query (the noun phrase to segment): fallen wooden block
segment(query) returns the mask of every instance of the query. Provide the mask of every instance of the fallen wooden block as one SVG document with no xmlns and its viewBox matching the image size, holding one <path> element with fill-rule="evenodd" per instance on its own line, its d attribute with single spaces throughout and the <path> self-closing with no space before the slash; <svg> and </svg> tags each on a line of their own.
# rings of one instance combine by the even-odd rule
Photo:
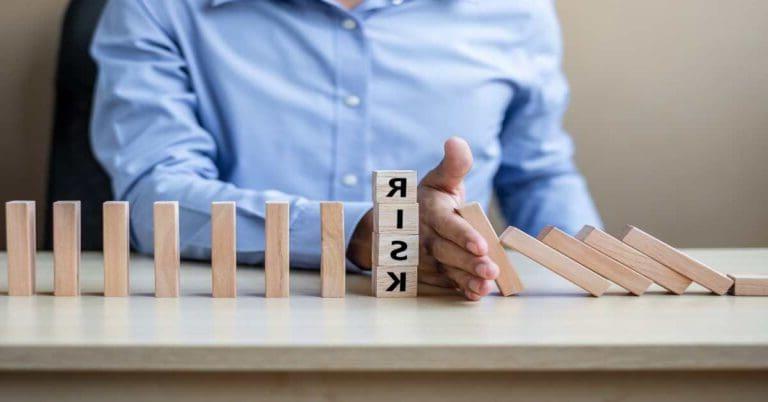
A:
<svg viewBox="0 0 768 402">
<path fill-rule="evenodd" d="M 289 245 L 290 241 L 289 214 L 289 202 L 266 202 L 266 209 L 265 240 L 266 245 L 265 252 L 265 277 L 266 287 L 265 296 L 269 298 L 278 297 L 288 297 L 290 292 L 289 285 L 290 259 L 290 252 Z"/>
<path fill-rule="evenodd" d="M 768 296 L 768 275 L 748 274 L 728 274 L 728 277 L 734 281 L 734 284 L 729 291 L 729 293 L 738 296 Z"/>
<path fill-rule="evenodd" d="M 211 206 L 211 239 L 212 297 L 217 298 L 234 298 L 237 294 L 237 260 L 236 245 L 237 241 L 236 230 L 236 202 L 213 202 Z"/>
<path fill-rule="evenodd" d="M 375 203 L 401 203 L 412 204 L 417 202 L 417 175 L 415 171 L 409 170 L 379 170 L 373 172 L 372 179 L 372 192 Z"/>
<path fill-rule="evenodd" d="M 520 293 L 524 288 L 521 280 L 516 270 L 509 259 L 500 243 L 497 235 L 479 203 L 475 202 L 464 205 L 456 211 L 476 230 L 481 234 L 488 244 L 489 256 L 498 266 L 500 271 L 496 283 L 502 295 L 507 296 Z"/>
<path fill-rule="evenodd" d="M 372 246 L 372 260 L 374 266 L 417 266 L 419 255 L 419 235 L 408 235 L 386 234 L 373 233 Z"/>
<path fill-rule="evenodd" d="M 180 268 L 179 227 L 178 202 L 171 201 L 154 202 L 153 214 L 154 236 L 155 297 L 179 297 L 180 279 L 179 274 Z"/>
<path fill-rule="evenodd" d="M 129 236 L 129 203 L 122 201 L 109 201 L 104 203 L 102 208 L 103 222 L 103 249 L 104 271 L 104 297 L 124 297 L 129 295 L 129 261 L 130 257 Z"/>
<path fill-rule="evenodd" d="M 36 271 L 36 234 L 35 201 L 10 201 L 6 204 L 6 224 L 8 292 L 9 296 L 30 296 L 35 293 Z"/>
<path fill-rule="evenodd" d="M 81 244 L 80 213 L 80 201 L 59 201 L 53 203 L 53 237 L 54 259 L 54 296 L 76 296 L 80 295 L 79 282 L 80 256 Z"/>
<path fill-rule="evenodd" d="M 613 259 L 603 254 L 586 244 L 572 237 L 553 226 L 547 226 L 538 236 L 539 240 L 605 278 L 615 283 L 635 295 L 642 295 L 652 283 L 652 281 Z"/>
<path fill-rule="evenodd" d="M 417 272 L 418 270 L 416 266 L 405 267 L 401 266 L 374 266 L 372 273 L 374 279 L 372 282 L 373 285 L 372 292 L 375 297 L 382 298 L 392 298 L 417 297 Z"/>
<path fill-rule="evenodd" d="M 624 233 L 620 238 L 623 242 L 699 284 L 719 295 L 725 294 L 733 284 L 733 280 L 683 253 L 669 245 L 633 226 L 628 225 Z"/>
<path fill-rule="evenodd" d="M 320 206 L 321 210 L 321 241 L 322 245 L 321 264 L 321 296 L 325 298 L 344 298 L 345 292 L 346 256 L 343 203 L 339 202 L 322 202 Z"/>
<path fill-rule="evenodd" d="M 500 237 L 501 244 L 517 251 L 578 286 L 597 298 L 601 295 L 611 286 L 609 282 L 592 271 L 527 234 L 517 228 L 509 226 Z"/>
<path fill-rule="evenodd" d="M 682 294 L 693 281 L 631 247 L 610 235 L 602 231 L 591 226 L 587 225 L 576 236 L 576 238 L 608 256 L 643 275 L 674 294 Z"/>
<path fill-rule="evenodd" d="M 419 203 L 405 204 L 377 204 L 374 205 L 374 232 L 381 233 L 406 234 L 418 234 L 419 226 Z"/>
</svg>

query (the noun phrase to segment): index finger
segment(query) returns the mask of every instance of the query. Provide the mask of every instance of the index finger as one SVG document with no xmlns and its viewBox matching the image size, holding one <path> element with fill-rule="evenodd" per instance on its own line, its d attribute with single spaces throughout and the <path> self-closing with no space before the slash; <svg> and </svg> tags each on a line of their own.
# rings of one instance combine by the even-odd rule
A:
<svg viewBox="0 0 768 402">
<path fill-rule="evenodd" d="M 488 251 L 488 246 L 484 238 L 464 219 L 456 213 L 453 209 L 428 212 L 427 217 L 427 223 L 439 236 L 447 239 L 459 246 L 478 256 L 486 255 Z"/>
</svg>

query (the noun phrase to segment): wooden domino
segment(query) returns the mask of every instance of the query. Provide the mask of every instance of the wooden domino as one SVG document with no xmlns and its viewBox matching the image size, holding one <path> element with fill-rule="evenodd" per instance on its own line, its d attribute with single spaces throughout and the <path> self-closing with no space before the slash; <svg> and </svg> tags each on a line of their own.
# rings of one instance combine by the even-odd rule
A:
<svg viewBox="0 0 768 402">
<path fill-rule="evenodd" d="M 729 291 L 729 293 L 738 296 L 768 296 L 768 275 L 746 274 L 728 274 L 728 277 L 734 281 L 734 284 Z"/>
<path fill-rule="evenodd" d="M 623 242 L 683 275 L 706 288 L 719 295 L 725 294 L 733 284 L 733 280 L 679 251 L 671 246 L 633 226 L 628 225 L 624 233 L 620 238 Z"/>
<path fill-rule="evenodd" d="M 553 226 L 548 226 L 539 234 L 538 239 L 549 246 L 567 256 L 605 278 L 615 283 L 635 295 L 642 295 L 652 283 L 652 281 L 617 261 L 596 250 L 590 246 L 572 237 Z"/>
<path fill-rule="evenodd" d="M 8 296 L 32 296 L 35 292 L 36 266 L 36 234 L 35 201 L 8 201 L 6 205 L 6 226 L 8 277 Z"/>
<path fill-rule="evenodd" d="M 286 202 L 266 202 L 266 209 L 265 240 L 265 277 L 266 287 L 265 296 L 269 298 L 278 297 L 289 297 L 289 271 L 290 267 L 289 250 L 289 204 Z"/>
<path fill-rule="evenodd" d="M 344 214 L 343 203 L 339 202 L 322 202 L 320 206 L 321 210 L 321 296 L 325 298 L 343 298 L 345 294 L 346 256 L 344 224 Z"/>
<path fill-rule="evenodd" d="M 691 280 L 631 247 L 610 235 L 594 227 L 587 225 L 576 236 L 576 238 L 630 268 L 650 279 L 659 285 L 671 292 L 678 295 L 684 293 L 692 282 Z"/>
<path fill-rule="evenodd" d="M 608 281 L 582 265 L 548 246 L 517 228 L 509 226 L 501 236 L 500 240 L 503 245 L 517 251 L 578 286 L 597 298 L 601 295 L 611 286 Z"/>
<path fill-rule="evenodd" d="M 417 266 L 419 254 L 419 235 L 405 235 L 385 234 L 373 233 L 373 240 L 372 254 L 374 266 Z"/>
<path fill-rule="evenodd" d="M 235 298 L 237 293 L 237 286 L 236 273 L 237 269 L 236 236 L 236 202 L 213 202 L 211 206 L 211 263 L 212 297 L 217 298 Z"/>
<path fill-rule="evenodd" d="M 403 204 L 374 204 L 374 232 L 381 233 L 410 234 L 418 234 L 419 228 L 419 203 Z"/>
<path fill-rule="evenodd" d="M 373 287 L 372 292 L 375 297 L 382 298 L 394 298 L 413 297 L 417 296 L 417 266 L 412 266 L 408 267 L 402 266 L 374 266 L 372 274 L 375 279 L 372 283 Z"/>
<path fill-rule="evenodd" d="M 373 172 L 372 181 L 372 193 L 374 197 L 374 202 L 383 204 L 390 203 L 403 203 L 412 204 L 417 202 L 417 175 L 415 171 L 409 170 L 380 170 Z"/>
<path fill-rule="evenodd" d="M 488 244 L 489 256 L 498 266 L 500 271 L 496 283 L 502 295 L 507 296 L 520 293 L 524 288 L 521 280 L 515 268 L 509 259 L 500 243 L 497 235 L 479 203 L 474 202 L 457 209 L 457 212 L 476 230 L 481 234 Z"/>
<path fill-rule="evenodd" d="M 129 261 L 130 257 L 129 238 L 129 203 L 122 201 L 108 201 L 103 204 L 102 212 L 103 218 L 103 250 L 104 272 L 104 296 L 111 297 L 124 297 L 129 295 Z"/>
<path fill-rule="evenodd" d="M 53 226 L 54 270 L 54 296 L 76 296 L 80 295 L 79 280 L 81 239 L 80 218 L 80 201 L 58 201 L 53 204 Z"/>
<path fill-rule="evenodd" d="M 172 201 L 154 202 L 153 216 L 154 224 L 154 245 L 155 291 L 155 297 L 179 297 L 180 278 L 179 276 L 180 266 L 178 202 Z"/>
</svg>

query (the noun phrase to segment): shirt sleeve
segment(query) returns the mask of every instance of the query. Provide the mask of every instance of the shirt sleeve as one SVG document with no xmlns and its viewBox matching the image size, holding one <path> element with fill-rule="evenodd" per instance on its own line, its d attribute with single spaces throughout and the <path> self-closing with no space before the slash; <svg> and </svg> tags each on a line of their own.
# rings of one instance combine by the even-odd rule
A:
<svg viewBox="0 0 768 402">
<path fill-rule="evenodd" d="M 583 178 L 573 162 L 574 149 L 572 140 L 562 127 L 562 118 L 568 102 L 568 87 L 561 69 L 561 44 L 560 33 L 554 9 L 551 2 L 541 2 L 547 4 L 538 16 L 520 58 L 525 77 L 516 84 L 513 100 L 509 106 L 501 134 L 502 161 L 494 180 L 494 186 L 503 213 L 508 222 L 535 236 L 546 225 L 554 225 L 572 234 L 576 232 L 585 224 L 601 226 L 601 221 Z"/>
<path fill-rule="evenodd" d="M 210 207 L 212 201 L 235 201 L 237 205 L 237 241 L 238 261 L 248 263 L 262 263 L 264 256 L 265 202 L 278 200 L 290 202 L 290 241 L 292 265 L 300 267 L 318 267 L 320 258 L 320 202 L 268 189 L 243 189 L 219 179 L 216 142 L 213 136 L 201 126 L 196 116 L 198 101 L 190 82 L 185 61 L 168 24 L 164 24 L 143 1 L 114 0 L 109 2 L 102 15 L 91 50 L 99 68 L 91 127 L 91 141 L 94 154 L 110 175 L 115 198 L 131 202 L 131 243 L 140 252 L 153 253 L 153 205 L 155 201 L 178 201 L 180 209 L 180 237 L 181 255 L 187 258 L 204 259 L 210 258 Z M 358 222 L 372 205 L 364 202 L 345 202 L 345 232 L 348 242 Z"/>
</svg>

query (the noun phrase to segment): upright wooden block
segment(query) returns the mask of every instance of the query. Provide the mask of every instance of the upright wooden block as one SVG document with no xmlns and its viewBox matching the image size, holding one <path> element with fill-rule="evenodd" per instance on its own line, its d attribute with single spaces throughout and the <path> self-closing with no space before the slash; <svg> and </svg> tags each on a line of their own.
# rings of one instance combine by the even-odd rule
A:
<svg viewBox="0 0 768 402">
<path fill-rule="evenodd" d="M 374 205 L 374 232 L 381 233 L 404 234 L 418 234 L 419 230 L 419 203 L 407 204 L 377 204 Z"/>
<path fill-rule="evenodd" d="M 6 226 L 8 277 L 8 296 L 30 296 L 35 293 L 36 271 L 36 234 L 35 201 L 11 201 L 6 203 Z"/>
<path fill-rule="evenodd" d="M 507 296 L 519 293 L 524 289 L 522 282 L 516 270 L 507 256 L 490 222 L 485 214 L 481 205 L 476 202 L 474 202 L 457 209 L 457 212 L 476 230 L 481 234 L 488 244 L 489 250 L 489 257 L 498 265 L 500 272 L 496 282 L 501 293 L 505 296 Z"/>
<path fill-rule="evenodd" d="M 289 269 L 290 265 L 289 252 L 289 204 L 286 202 L 266 202 L 266 230 L 265 269 L 266 291 L 266 297 L 289 297 Z"/>
<path fill-rule="evenodd" d="M 236 298 L 237 291 L 236 272 L 237 268 L 236 237 L 236 202 L 213 202 L 211 206 L 211 254 L 212 296 L 216 298 Z"/>
<path fill-rule="evenodd" d="M 725 294 L 733 284 L 733 280 L 681 252 L 667 244 L 635 227 L 628 225 L 620 239 L 625 243 L 699 284 L 719 295 Z"/>
<path fill-rule="evenodd" d="M 385 234 L 373 233 L 372 261 L 374 266 L 417 266 L 419 255 L 419 235 L 407 235 Z"/>
<path fill-rule="evenodd" d="M 321 265 L 321 296 L 325 298 L 343 298 L 345 295 L 345 280 L 346 256 L 344 224 L 344 216 L 343 203 L 339 202 L 323 202 L 321 205 L 321 240 L 322 244 Z"/>
<path fill-rule="evenodd" d="M 372 274 L 374 279 L 372 282 L 372 292 L 375 297 L 384 298 L 392 298 L 417 297 L 417 271 L 419 269 L 415 266 L 406 267 L 400 266 L 374 266 Z"/>
<path fill-rule="evenodd" d="M 570 236 L 553 226 L 547 226 L 540 234 L 538 239 L 549 246 L 625 289 L 635 295 L 642 295 L 652 283 L 652 281 L 588 245 Z"/>
<path fill-rule="evenodd" d="M 372 192 L 375 203 L 401 203 L 412 204 L 417 202 L 417 175 L 415 171 L 405 170 L 379 170 L 373 172 L 372 181 Z"/>
<path fill-rule="evenodd" d="M 58 201 L 53 204 L 53 237 L 54 259 L 54 296 L 78 296 L 80 292 L 79 287 L 79 276 L 81 241 L 80 216 L 81 206 L 79 201 Z"/>
<path fill-rule="evenodd" d="M 664 288 L 675 294 L 683 294 L 692 281 L 684 276 L 643 254 L 608 234 L 591 226 L 587 225 L 577 234 L 576 238 L 630 268 L 645 276 Z"/>
<path fill-rule="evenodd" d="M 179 297 L 180 279 L 179 275 L 180 267 L 179 230 L 179 220 L 178 203 L 174 201 L 154 202 L 154 252 L 155 274 L 155 297 Z"/>
<path fill-rule="evenodd" d="M 111 297 L 124 297 L 129 295 L 129 261 L 130 257 L 129 238 L 129 203 L 122 201 L 108 201 L 103 204 L 103 247 L 104 269 L 104 296 Z"/>
<path fill-rule="evenodd" d="M 748 274 L 727 274 L 735 283 L 728 293 L 738 296 L 768 296 L 768 275 Z"/>
<path fill-rule="evenodd" d="M 517 251 L 580 287 L 592 295 L 597 297 L 603 294 L 610 286 L 609 282 L 582 265 L 523 232 L 519 229 L 509 226 L 500 237 L 501 244 Z"/>
</svg>

